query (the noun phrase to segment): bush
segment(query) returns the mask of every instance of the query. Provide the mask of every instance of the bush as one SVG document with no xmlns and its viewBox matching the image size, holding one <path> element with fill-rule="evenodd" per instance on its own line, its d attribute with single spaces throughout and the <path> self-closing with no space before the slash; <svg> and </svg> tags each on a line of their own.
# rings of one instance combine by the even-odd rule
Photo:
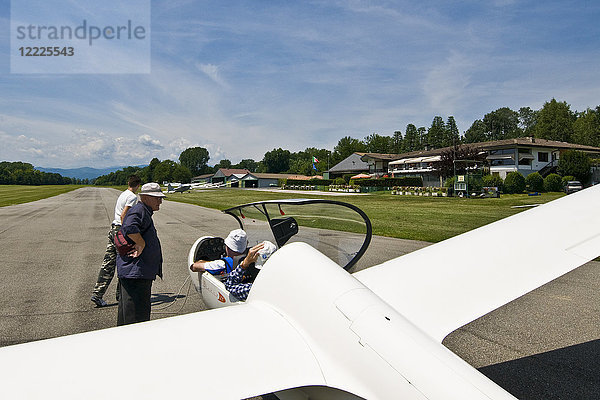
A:
<svg viewBox="0 0 600 400">
<path fill-rule="evenodd" d="M 481 177 L 469 175 L 467 179 L 468 184 L 469 194 L 474 193 L 482 192 L 483 188 L 483 181 Z"/>
<path fill-rule="evenodd" d="M 544 190 L 548 192 L 559 192 L 563 190 L 562 178 L 557 174 L 552 173 L 545 178 L 543 182 L 544 186 Z"/>
<path fill-rule="evenodd" d="M 286 185 L 312 185 L 329 186 L 333 181 L 331 180 L 314 178 L 309 180 L 293 179 L 287 179 L 285 182 Z"/>
<path fill-rule="evenodd" d="M 337 177 L 333 182 L 334 185 L 345 185 L 346 183 L 345 179 L 341 177 Z"/>
<path fill-rule="evenodd" d="M 525 178 L 525 184 L 529 191 L 536 192 L 540 192 L 544 191 L 544 181 L 541 175 L 537 172 L 534 172 L 530 174 Z"/>
<path fill-rule="evenodd" d="M 456 178 L 455 176 L 451 176 L 453 177 L 449 177 L 444 183 L 444 186 L 447 188 L 453 188 L 454 186 L 455 180 L 456 182 Z"/>
<path fill-rule="evenodd" d="M 500 192 L 501 190 L 502 192 L 504 183 L 502 179 L 499 175 L 487 175 L 482 178 L 484 188 L 485 187 L 497 187 Z"/>
<path fill-rule="evenodd" d="M 421 177 L 400 177 L 396 178 L 390 178 L 368 179 L 356 179 L 354 183 L 362 187 L 382 187 L 405 186 L 417 186 L 421 187 L 423 184 Z"/>
<path fill-rule="evenodd" d="M 526 189 L 525 179 L 521 173 L 514 171 L 509 173 L 508 173 L 504 182 L 504 193 L 521 193 Z"/>
<path fill-rule="evenodd" d="M 343 174 L 342 177 L 344 180 L 346 184 L 348 184 L 352 176 L 356 175 L 354 174 Z"/>
</svg>

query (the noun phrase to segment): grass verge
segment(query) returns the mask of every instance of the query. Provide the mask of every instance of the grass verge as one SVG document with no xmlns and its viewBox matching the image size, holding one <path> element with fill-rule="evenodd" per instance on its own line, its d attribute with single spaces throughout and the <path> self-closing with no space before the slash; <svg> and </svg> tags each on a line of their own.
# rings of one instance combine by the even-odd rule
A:
<svg viewBox="0 0 600 400">
<path fill-rule="evenodd" d="M 373 234 L 398 238 L 419 240 L 431 242 L 438 242 L 525 210 L 527 208 L 511 208 L 515 206 L 543 203 L 562 197 L 563 193 L 545 193 L 540 196 L 529 196 L 525 194 L 505 195 L 497 199 L 467 199 L 393 195 L 381 192 L 367 195 L 351 196 L 306 195 L 301 190 L 296 193 L 283 193 L 255 190 L 223 188 L 184 193 L 176 193 L 168 195 L 168 200 L 183 202 L 222 210 L 233 206 L 260 200 L 295 198 L 324 198 L 346 202 L 355 205 L 363 210 L 371 220 L 373 228 Z"/>
<path fill-rule="evenodd" d="M 43 185 L 39 186 L 23 185 L 0 185 L 0 207 L 14 205 L 38 200 L 54 196 L 74 190 L 83 187 L 82 185 Z"/>
</svg>

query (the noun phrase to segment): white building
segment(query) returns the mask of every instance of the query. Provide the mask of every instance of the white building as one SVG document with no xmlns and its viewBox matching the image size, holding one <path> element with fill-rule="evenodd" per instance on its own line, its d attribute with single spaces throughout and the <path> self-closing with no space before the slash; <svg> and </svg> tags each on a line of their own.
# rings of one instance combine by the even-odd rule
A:
<svg viewBox="0 0 600 400">
<path fill-rule="evenodd" d="M 600 148 L 595 147 L 527 137 L 495 141 L 467 144 L 485 156 L 491 174 L 498 175 L 504 179 L 509 172 L 516 171 L 525 176 L 538 171 L 542 176 L 546 176 L 556 170 L 560 154 L 568 150 L 577 150 L 593 155 L 600 155 Z M 441 186 L 442 181 L 439 171 L 439 164 L 442 160 L 442 155 L 452 151 L 452 147 L 420 151 L 397 155 L 393 161 L 389 161 L 391 155 L 385 154 L 380 156 L 373 154 L 366 154 L 362 159 L 373 166 L 373 170 L 385 160 L 387 164 L 387 175 L 396 177 L 401 176 L 422 176 L 424 186 Z"/>
</svg>

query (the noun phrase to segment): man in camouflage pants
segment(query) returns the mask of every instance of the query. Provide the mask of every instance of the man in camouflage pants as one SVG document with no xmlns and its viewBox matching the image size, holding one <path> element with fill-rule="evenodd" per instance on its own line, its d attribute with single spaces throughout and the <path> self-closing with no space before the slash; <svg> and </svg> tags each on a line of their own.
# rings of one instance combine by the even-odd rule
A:
<svg viewBox="0 0 600 400">
<path fill-rule="evenodd" d="M 104 307 L 109 304 L 103 298 L 106 291 L 114 276 L 116 264 L 117 252 L 114 242 L 114 238 L 120 228 L 125 215 L 130 208 L 137 203 L 137 197 L 135 194 L 139 189 L 141 182 L 140 178 L 135 175 L 129 176 L 128 189 L 121 193 L 115 205 L 114 219 L 111 225 L 111 229 L 108 233 L 108 240 L 104 257 L 95 287 L 92 294 L 91 301 L 95 303 L 97 307 Z M 119 296 L 118 287 L 117 289 L 117 301 Z"/>
</svg>

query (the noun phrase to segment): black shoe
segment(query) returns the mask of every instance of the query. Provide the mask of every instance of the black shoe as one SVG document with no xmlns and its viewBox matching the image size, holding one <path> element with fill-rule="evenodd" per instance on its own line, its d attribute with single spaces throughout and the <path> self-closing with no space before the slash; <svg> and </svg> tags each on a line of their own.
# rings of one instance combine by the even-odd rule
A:
<svg viewBox="0 0 600 400">
<path fill-rule="evenodd" d="M 95 303 L 97 307 L 104 307 L 108 306 L 108 303 L 101 298 L 98 297 L 94 295 L 94 296 L 91 297 L 91 301 Z"/>
</svg>

